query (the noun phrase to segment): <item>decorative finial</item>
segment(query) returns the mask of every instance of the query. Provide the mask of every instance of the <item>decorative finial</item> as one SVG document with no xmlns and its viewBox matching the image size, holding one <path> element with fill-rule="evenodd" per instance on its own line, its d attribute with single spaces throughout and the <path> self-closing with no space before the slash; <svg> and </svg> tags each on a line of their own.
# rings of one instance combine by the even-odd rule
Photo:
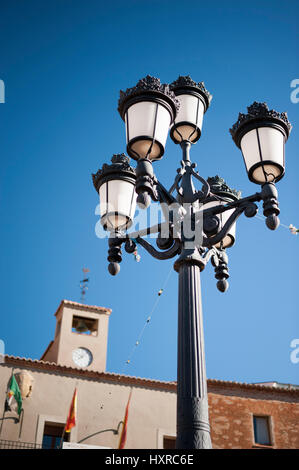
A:
<svg viewBox="0 0 299 470">
<path fill-rule="evenodd" d="M 136 178 L 135 174 L 135 170 L 130 164 L 130 158 L 123 153 L 121 154 L 114 154 L 111 159 L 111 164 L 104 163 L 101 169 L 99 169 L 96 174 L 92 174 L 93 183 L 97 193 L 99 189 L 99 184 L 103 177 L 107 175 L 112 173 L 116 173 L 121 171 L 124 174 L 131 177 Z"/>
<path fill-rule="evenodd" d="M 180 103 L 173 92 L 170 88 L 168 84 L 161 84 L 160 79 L 148 75 L 144 78 L 139 80 L 136 86 L 129 88 L 125 91 L 120 90 L 120 97 L 118 103 L 118 110 L 123 120 L 126 109 L 125 103 L 126 103 L 128 99 L 141 95 L 145 93 L 153 93 L 161 95 L 172 107 L 175 113 L 179 112 Z"/>
<path fill-rule="evenodd" d="M 239 146 L 240 142 L 240 129 L 246 124 L 252 122 L 263 121 L 268 121 L 275 122 L 281 125 L 284 129 L 288 138 L 292 126 L 288 119 L 286 112 L 280 113 L 274 110 L 269 110 L 268 105 L 264 102 L 256 102 L 256 100 L 253 104 L 247 107 L 248 112 L 247 114 L 239 113 L 238 119 L 236 123 L 229 130 L 237 146 Z"/>
<path fill-rule="evenodd" d="M 212 96 L 208 91 L 205 86 L 204 82 L 196 82 L 188 75 L 186 76 L 179 76 L 177 80 L 176 80 L 170 84 L 170 89 L 174 91 L 176 94 L 180 94 L 180 90 L 187 89 L 192 89 L 200 93 L 203 97 L 205 101 L 206 105 L 206 109 L 208 108 L 212 99 Z"/>
<path fill-rule="evenodd" d="M 236 190 L 231 188 L 228 186 L 223 178 L 217 175 L 214 177 L 209 177 L 208 176 L 207 181 L 210 187 L 210 189 L 213 194 L 222 196 L 227 197 L 231 197 L 234 199 L 240 199 L 241 197 L 241 191 Z"/>
</svg>

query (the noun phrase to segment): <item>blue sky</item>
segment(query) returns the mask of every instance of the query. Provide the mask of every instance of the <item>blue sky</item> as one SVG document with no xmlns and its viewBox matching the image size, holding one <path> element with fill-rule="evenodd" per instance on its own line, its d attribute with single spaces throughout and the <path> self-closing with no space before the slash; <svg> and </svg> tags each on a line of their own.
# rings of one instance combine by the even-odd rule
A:
<svg viewBox="0 0 299 470">
<path fill-rule="evenodd" d="M 231 187 L 242 190 L 244 197 L 260 189 L 248 180 L 240 152 L 235 146 L 228 131 L 237 118 L 254 100 L 267 102 L 270 108 L 287 112 L 293 127 L 286 149 L 286 175 L 278 185 L 282 224 L 299 226 L 298 202 L 298 104 L 291 102 L 291 81 L 299 77 L 298 62 L 298 1 L 252 1 L 248 3 L 215 1 L 211 3 L 160 0 L 103 2 L 92 0 L 2 1 L 0 19 L 0 78 L 5 84 L 5 103 L 0 105 L 0 137 L 1 285 L 1 321 L 0 338 L 4 341 L 7 354 L 39 358 L 54 335 L 55 323 L 53 315 L 62 298 L 80 302 L 79 283 L 84 265 L 90 269 L 90 280 L 86 303 L 111 307 L 107 370 L 163 380 L 176 380 L 177 302 L 177 274 L 172 271 L 173 260 L 162 262 L 153 259 L 140 248 L 140 264 L 125 252 L 119 276 L 112 278 L 107 271 L 107 241 L 98 239 L 95 234 L 97 195 L 92 185 L 91 175 L 114 154 L 125 152 L 125 129 L 117 110 L 119 90 L 134 86 L 139 79 L 149 74 L 169 83 L 181 75 L 190 75 L 195 81 L 203 81 L 214 98 L 204 120 L 202 138 L 192 149 L 191 157 L 203 177 L 220 174 Z M 275 381 L 299 384 L 299 365 L 291 362 L 291 340 L 299 338 L 298 305 L 298 256 L 299 238 L 282 226 L 272 233 L 260 218 L 248 219 L 243 216 L 238 220 L 236 245 L 229 250 L 230 288 L 224 295 L 217 290 L 212 266 L 208 266 L 202 274 L 202 286 L 207 374 L 209 378 L 250 382 Z M 171 185 L 181 158 L 179 149 L 168 139 L 164 159 L 155 163 L 156 175 L 166 187 Z M 157 299 L 157 292 L 169 280 L 128 367 L 124 365 Z"/>
</svg>

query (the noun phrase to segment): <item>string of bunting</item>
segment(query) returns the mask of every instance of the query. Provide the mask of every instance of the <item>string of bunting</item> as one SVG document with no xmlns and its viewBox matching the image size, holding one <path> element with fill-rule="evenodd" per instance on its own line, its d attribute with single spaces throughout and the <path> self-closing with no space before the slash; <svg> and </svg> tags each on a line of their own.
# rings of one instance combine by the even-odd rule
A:
<svg viewBox="0 0 299 470">
<path fill-rule="evenodd" d="M 279 227 L 282 227 L 290 231 L 291 234 L 296 235 L 299 233 L 299 229 L 294 226 L 291 224 L 288 226 L 284 224 L 280 223 Z M 255 216 L 260 220 L 264 220 L 264 217 L 262 215 L 258 214 Z"/>
<path fill-rule="evenodd" d="M 279 227 L 282 227 L 290 231 L 291 234 L 296 235 L 299 233 L 299 229 L 291 224 L 288 226 L 284 224 L 280 223 Z M 256 214 L 256 217 L 261 220 L 264 220 L 264 217 L 262 215 L 258 214 Z M 221 201 L 221 198 L 214 194 L 213 195 L 214 197 L 220 201 Z"/>
<path fill-rule="evenodd" d="M 153 314 L 157 307 L 160 297 L 164 291 L 165 288 L 168 282 L 173 269 L 171 267 L 163 286 L 157 293 L 157 297 L 152 308 L 152 309 L 143 326 L 133 347 L 131 352 L 123 367 L 122 374 L 127 366 L 131 363 L 132 359 L 137 347 L 140 343 L 146 328 L 150 322 Z M 299 233 L 299 229 L 291 224 L 288 226 L 284 224 L 280 223 L 280 226 L 290 231 L 290 233 L 296 235 Z M 133 253 L 136 262 L 139 262 L 141 258 L 139 254 L 136 245 L 136 248 Z M 264 220 L 264 217 L 257 213 L 256 217 L 261 220 Z M 133 240 L 137 246 L 137 242 L 134 238 Z"/>
<path fill-rule="evenodd" d="M 135 343 L 127 360 L 126 360 L 121 373 L 123 375 L 126 367 L 131 364 L 132 358 L 136 350 L 136 349 L 139 345 L 144 334 L 146 327 L 148 326 L 152 319 L 153 314 L 157 307 L 159 302 L 160 298 L 164 291 L 170 278 L 173 269 L 172 265 L 162 287 L 159 291 L 158 290 L 157 296 L 149 315 L 146 319 L 146 320 L 139 334 Z"/>
</svg>

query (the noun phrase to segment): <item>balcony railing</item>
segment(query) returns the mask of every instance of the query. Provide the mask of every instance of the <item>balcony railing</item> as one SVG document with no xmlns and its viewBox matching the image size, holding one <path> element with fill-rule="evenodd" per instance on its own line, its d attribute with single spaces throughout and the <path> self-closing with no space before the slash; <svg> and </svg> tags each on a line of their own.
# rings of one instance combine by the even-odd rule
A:
<svg viewBox="0 0 299 470">
<path fill-rule="evenodd" d="M 42 445 L 40 444 L 25 442 L 18 441 L 2 440 L 0 438 L 0 449 L 41 449 L 42 447 Z"/>
</svg>

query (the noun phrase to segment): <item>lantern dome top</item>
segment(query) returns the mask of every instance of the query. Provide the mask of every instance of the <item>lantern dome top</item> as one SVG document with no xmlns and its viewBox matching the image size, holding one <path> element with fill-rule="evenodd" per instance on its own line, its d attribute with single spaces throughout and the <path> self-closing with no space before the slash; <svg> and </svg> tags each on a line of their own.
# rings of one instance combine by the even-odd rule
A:
<svg viewBox="0 0 299 470">
<path fill-rule="evenodd" d="M 241 198 L 241 191 L 236 190 L 231 188 L 228 186 L 223 178 L 217 175 L 214 177 L 209 177 L 208 176 L 207 181 L 210 187 L 210 191 L 214 194 L 218 196 L 228 197 L 233 199 L 236 200 Z"/>
<path fill-rule="evenodd" d="M 179 76 L 177 80 L 176 80 L 170 84 L 170 89 L 174 91 L 175 92 L 186 89 L 192 90 L 198 92 L 204 98 L 206 106 L 206 110 L 208 108 L 212 99 L 212 96 L 208 91 L 205 86 L 204 82 L 196 82 L 188 75 L 186 76 Z"/>
<path fill-rule="evenodd" d="M 292 128 L 292 126 L 288 119 L 286 112 L 280 113 L 274 110 L 269 110 L 267 103 L 255 102 L 247 108 L 248 112 L 247 114 L 239 113 L 238 119 L 236 123 L 229 130 L 236 145 L 239 146 L 240 144 L 240 139 L 243 135 L 242 130 L 245 125 L 253 123 L 262 121 L 266 121 L 278 124 L 283 127 L 286 133 L 287 139 Z"/>
<path fill-rule="evenodd" d="M 118 103 L 118 110 L 123 120 L 126 109 L 126 105 L 127 101 L 135 97 L 146 94 L 152 94 L 164 99 L 172 108 L 175 116 L 179 110 L 180 106 L 180 102 L 176 97 L 173 91 L 170 90 L 170 86 L 167 84 L 161 84 L 160 79 L 148 75 L 144 78 L 139 80 L 136 86 L 129 88 L 125 91 L 120 90 L 120 97 Z"/>
<path fill-rule="evenodd" d="M 136 179 L 135 169 L 130 165 L 130 158 L 123 153 L 121 154 L 114 154 L 111 159 L 111 164 L 104 163 L 101 169 L 99 169 L 96 174 L 92 174 L 93 183 L 96 190 L 98 193 L 99 187 L 103 181 L 105 181 L 107 177 L 113 175 L 120 174 L 124 177 L 128 177 Z"/>
</svg>

